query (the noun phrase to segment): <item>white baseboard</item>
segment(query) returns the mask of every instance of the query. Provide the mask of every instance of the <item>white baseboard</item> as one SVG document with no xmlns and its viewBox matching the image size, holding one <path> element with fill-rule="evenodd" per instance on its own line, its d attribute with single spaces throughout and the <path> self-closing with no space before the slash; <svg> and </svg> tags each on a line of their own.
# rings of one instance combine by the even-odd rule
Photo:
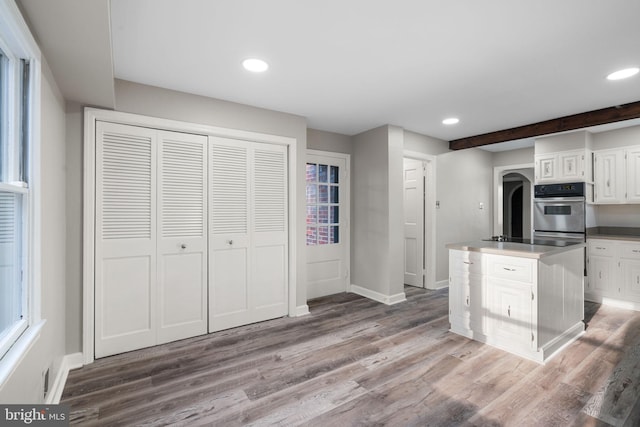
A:
<svg viewBox="0 0 640 427">
<path fill-rule="evenodd" d="M 310 314 L 309 308 L 307 304 L 303 304 L 305 305 L 297 306 L 294 315 L 294 317 L 298 317 Z"/>
<path fill-rule="evenodd" d="M 444 279 L 446 280 L 436 281 L 434 287 L 429 287 L 428 289 L 432 290 L 436 290 L 448 287 L 449 286 L 449 282 L 448 279 Z"/>
<path fill-rule="evenodd" d="M 391 305 L 406 301 L 406 296 L 404 292 L 392 295 L 387 295 L 365 288 L 361 287 L 357 285 L 351 284 L 350 287 L 349 292 L 354 293 L 359 295 L 373 300 L 387 305 Z"/>
<path fill-rule="evenodd" d="M 61 363 L 60 369 L 59 369 L 55 379 L 48 392 L 45 401 L 46 404 L 58 404 L 60 401 L 68 375 L 69 371 L 83 366 L 83 357 L 82 353 L 72 353 L 64 356 Z"/>
</svg>

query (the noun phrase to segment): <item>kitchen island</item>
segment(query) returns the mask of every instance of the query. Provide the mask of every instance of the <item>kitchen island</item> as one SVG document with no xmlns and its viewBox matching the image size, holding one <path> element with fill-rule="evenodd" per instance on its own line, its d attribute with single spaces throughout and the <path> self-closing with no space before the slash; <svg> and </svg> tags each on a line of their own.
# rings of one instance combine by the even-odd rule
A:
<svg viewBox="0 0 640 427">
<path fill-rule="evenodd" d="M 584 243 L 561 247 L 508 242 L 484 241 L 448 244 L 449 254 L 449 318 L 452 332 L 480 341 L 542 364 L 567 345 L 584 333 Z"/>
</svg>

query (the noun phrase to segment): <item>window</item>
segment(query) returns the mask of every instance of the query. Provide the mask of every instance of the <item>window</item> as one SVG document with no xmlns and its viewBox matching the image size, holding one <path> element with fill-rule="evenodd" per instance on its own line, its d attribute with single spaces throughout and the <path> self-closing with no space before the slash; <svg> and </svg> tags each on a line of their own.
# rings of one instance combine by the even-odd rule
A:
<svg viewBox="0 0 640 427">
<path fill-rule="evenodd" d="M 333 244 L 339 244 L 339 166 L 311 163 L 306 163 L 306 199 L 307 203 L 306 222 L 306 246 Z"/>
<path fill-rule="evenodd" d="M 33 100 L 32 88 L 35 80 L 33 63 L 39 54 L 13 2 L 2 2 L 0 6 L 0 207 L 0 359 L 4 357 L 34 321 L 39 319 L 31 305 L 33 292 L 31 272 L 33 268 L 29 254 L 33 244 L 31 205 L 34 191 L 30 188 L 31 158 L 31 139 Z"/>
</svg>

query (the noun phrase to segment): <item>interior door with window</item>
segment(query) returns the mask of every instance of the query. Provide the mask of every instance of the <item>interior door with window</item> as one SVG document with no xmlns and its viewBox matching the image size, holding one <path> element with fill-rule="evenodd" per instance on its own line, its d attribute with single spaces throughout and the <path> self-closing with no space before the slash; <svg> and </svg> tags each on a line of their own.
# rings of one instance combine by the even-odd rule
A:
<svg viewBox="0 0 640 427">
<path fill-rule="evenodd" d="M 309 150 L 307 154 L 306 173 L 306 239 L 307 261 L 307 297 L 310 299 L 346 291 L 349 283 L 349 232 L 348 228 L 349 208 L 349 177 L 348 172 L 349 156 L 344 154 L 323 152 Z"/>
</svg>

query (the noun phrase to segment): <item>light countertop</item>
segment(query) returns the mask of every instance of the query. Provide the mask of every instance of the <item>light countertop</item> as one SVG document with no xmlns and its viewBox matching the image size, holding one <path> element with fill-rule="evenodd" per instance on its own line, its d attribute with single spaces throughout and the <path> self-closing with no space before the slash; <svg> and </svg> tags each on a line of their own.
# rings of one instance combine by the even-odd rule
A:
<svg viewBox="0 0 640 427">
<path fill-rule="evenodd" d="M 548 256 L 585 247 L 585 242 L 563 247 L 559 247 L 542 245 L 534 245 L 522 243 L 489 241 L 473 241 L 471 242 L 455 243 L 447 244 L 445 248 L 450 249 L 485 253 L 508 256 L 538 259 Z"/>
</svg>

